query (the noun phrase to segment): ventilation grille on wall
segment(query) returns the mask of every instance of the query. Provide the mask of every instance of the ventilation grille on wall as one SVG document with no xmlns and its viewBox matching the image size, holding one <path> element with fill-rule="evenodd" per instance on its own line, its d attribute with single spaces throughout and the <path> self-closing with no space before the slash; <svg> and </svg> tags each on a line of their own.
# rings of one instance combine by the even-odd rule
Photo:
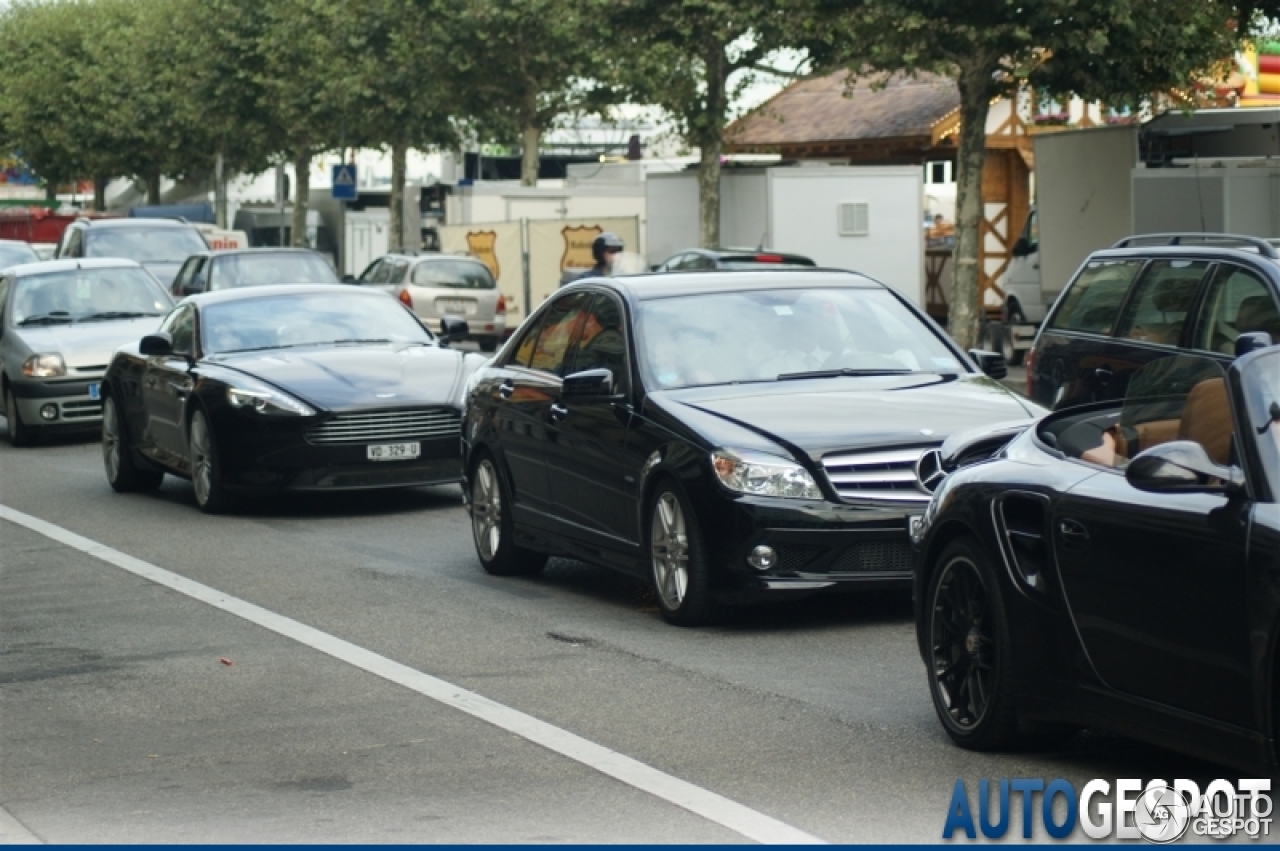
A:
<svg viewBox="0 0 1280 851">
<path fill-rule="evenodd" d="M 838 227 L 840 236 L 867 236 L 869 232 L 869 205 L 865 202 L 846 202 L 838 205 Z"/>
</svg>

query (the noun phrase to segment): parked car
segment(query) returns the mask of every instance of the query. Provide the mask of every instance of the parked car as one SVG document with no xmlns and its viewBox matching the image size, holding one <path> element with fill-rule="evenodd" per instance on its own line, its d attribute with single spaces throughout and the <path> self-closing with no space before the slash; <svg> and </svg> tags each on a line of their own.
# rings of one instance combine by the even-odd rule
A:
<svg viewBox="0 0 1280 851">
<path fill-rule="evenodd" d="M 14 446 L 32 445 L 41 433 L 95 429 L 101 420 L 100 388 L 103 374 L 114 350 L 154 329 L 173 303 L 152 276 L 131 260 L 44 260 L 0 270 L 0 381 L 9 439 Z"/>
<path fill-rule="evenodd" d="M 649 579 L 665 619 L 683 625 L 706 623 L 722 602 L 794 597 L 830 589 L 909 588 L 912 573 L 907 518 L 923 510 L 930 495 L 916 475 L 921 462 L 952 432 L 1043 413 L 986 375 L 929 319 L 889 288 L 857 274 L 832 270 L 755 271 L 582 280 L 564 288 L 532 315 L 492 361 L 472 377 L 464 427 L 467 499 L 480 563 L 493 575 L 535 574 L 551 554 L 571 556 Z M 1004 375 L 999 354 L 979 353 L 993 374 Z"/>
<path fill-rule="evenodd" d="M 338 276 L 323 254 L 305 248 L 246 248 L 234 250 L 197 252 L 187 259 L 174 279 L 171 289 L 174 296 L 179 298 L 204 292 L 244 287 L 280 284 L 340 284 Z"/>
<path fill-rule="evenodd" d="M 29 243 L 19 240 L 0 239 L 0 269 L 15 265 L 36 262 L 41 259 Z"/>
<path fill-rule="evenodd" d="M 488 267 L 476 258 L 459 255 L 403 252 L 385 255 L 372 263 L 354 282 L 362 286 L 377 288 L 393 294 L 433 329 L 439 329 L 443 316 L 456 316 L 466 320 L 470 329 L 470 339 L 475 340 L 482 351 L 493 352 L 506 336 L 506 301 Z"/>
<path fill-rule="evenodd" d="M 466 335 L 465 321 L 447 320 L 445 337 L 435 337 L 413 315 L 384 294 L 338 285 L 283 285 L 228 290 L 189 297 L 176 306 L 156 332 L 118 351 L 103 380 L 103 453 L 107 480 L 116 491 L 153 490 L 167 473 L 192 479 L 197 506 L 208 513 L 227 510 L 237 493 L 387 488 L 456 482 L 461 478 L 460 427 L 463 388 L 470 373 L 484 358 L 441 347 L 453 335 Z"/>
<path fill-rule="evenodd" d="M 1234 342 L 1241 333 L 1263 331 L 1280 341 L 1280 254 L 1271 242 L 1253 237 L 1207 234 L 1171 234 L 1127 238 L 1109 249 L 1092 253 L 1057 299 L 1037 337 L 1026 364 L 1027 394 L 1040 404 L 1061 408 L 1088 402 L 1123 399 L 1130 376 L 1143 365 L 1180 351 L 1193 351 L 1218 360 L 1225 366 L 1232 361 Z"/>
<path fill-rule="evenodd" d="M 64 230 L 56 252 L 57 259 L 96 258 L 125 258 L 139 263 L 166 288 L 170 287 L 183 262 L 192 254 L 208 250 L 208 245 L 198 229 L 189 223 L 175 219 L 121 218 L 81 218 L 73 222 Z"/>
<path fill-rule="evenodd" d="M 1247 353 L 1224 370 L 1219 359 L 1197 354 L 1169 354 L 1134 371 L 1124 399 L 1057 411 L 1013 440 L 995 459 L 969 466 L 945 478 L 912 535 L 918 551 L 914 585 L 917 637 L 937 715 L 949 736 L 962 747 L 983 750 L 1014 746 L 1027 738 L 1081 726 L 1096 726 L 1270 777 L 1276 772 L 1280 711 L 1280 584 L 1280 346 Z M 1267 334 L 1240 337 L 1243 351 L 1270 343 Z"/>
<path fill-rule="evenodd" d="M 718 269 L 747 269 L 760 267 L 775 268 L 816 268 L 815 262 L 809 258 L 795 254 L 749 249 L 715 249 L 691 248 L 676 254 L 652 270 L 658 272 L 692 271 Z"/>
</svg>

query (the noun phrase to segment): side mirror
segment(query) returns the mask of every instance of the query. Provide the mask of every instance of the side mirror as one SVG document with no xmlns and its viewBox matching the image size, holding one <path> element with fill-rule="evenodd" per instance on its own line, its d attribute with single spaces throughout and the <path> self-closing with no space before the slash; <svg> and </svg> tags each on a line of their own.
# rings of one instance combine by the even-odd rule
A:
<svg viewBox="0 0 1280 851">
<path fill-rule="evenodd" d="M 984 374 L 995 379 L 1002 379 L 1006 377 L 1008 372 L 1005 360 L 1001 353 L 976 349 L 971 349 L 968 353 L 977 363 Z"/>
<path fill-rule="evenodd" d="M 465 320 L 455 316 L 443 316 L 440 321 L 440 330 L 439 337 L 440 341 L 446 343 L 458 341 L 466 338 L 470 334 L 468 324 Z"/>
<path fill-rule="evenodd" d="M 1274 344 L 1269 332 L 1249 332 L 1240 334 L 1235 342 L 1234 357 L 1239 358 L 1257 350 L 1267 348 Z"/>
<path fill-rule="evenodd" d="M 168 333 L 159 332 L 145 336 L 140 340 L 139 350 L 142 355 L 149 356 L 165 356 L 173 354 L 172 339 Z"/>
<path fill-rule="evenodd" d="M 614 396 L 614 377 L 612 371 L 606 368 L 598 368 L 575 373 L 564 378 L 562 385 L 561 394 L 563 398 L 585 399 L 590 398 L 609 398 Z"/>
<path fill-rule="evenodd" d="M 348 284 L 358 284 L 358 279 L 354 275 L 348 274 L 344 274 L 341 278 L 341 283 Z"/>
<path fill-rule="evenodd" d="M 1238 468 L 1219 465 L 1210 458 L 1202 445 L 1195 441 L 1179 440 L 1156 445 L 1142 452 L 1130 461 L 1125 472 L 1126 480 L 1138 490 L 1159 493 L 1194 492 L 1231 492 L 1243 489 L 1244 483 L 1243 474 Z"/>
</svg>

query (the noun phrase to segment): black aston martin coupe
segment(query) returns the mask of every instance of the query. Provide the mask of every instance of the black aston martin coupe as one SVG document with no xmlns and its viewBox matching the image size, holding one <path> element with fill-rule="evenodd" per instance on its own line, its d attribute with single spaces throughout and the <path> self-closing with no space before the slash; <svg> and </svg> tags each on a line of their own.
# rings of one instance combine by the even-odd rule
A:
<svg viewBox="0 0 1280 851">
<path fill-rule="evenodd" d="M 389 295 L 336 285 L 289 285 L 195 295 L 181 302 L 154 333 L 116 353 L 103 380 L 103 451 L 106 476 L 115 491 L 156 489 L 166 473 L 192 479 L 198 507 L 210 513 L 226 509 L 235 492 L 387 488 L 456 482 L 461 478 L 461 399 L 469 375 L 485 359 L 441 346 L 442 341 L 466 334 L 465 322 L 449 318 L 439 339 Z"/>
<path fill-rule="evenodd" d="M 1280 689 L 1280 346 L 1244 353 L 1251 345 L 1270 346 L 1266 333 L 1236 342 L 1241 356 L 1225 371 L 1216 359 L 1176 354 L 1148 364 L 1133 375 L 1123 400 L 1057 411 L 1014 439 L 992 460 L 975 464 L 946 477 L 913 532 L 918 556 L 914 583 L 918 645 L 926 665 L 935 709 L 947 733 L 962 747 L 982 750 L 1006 747 L 1049 730 L 1094 725 L 1269 777 L 1277 769 Z"/>
</svg>

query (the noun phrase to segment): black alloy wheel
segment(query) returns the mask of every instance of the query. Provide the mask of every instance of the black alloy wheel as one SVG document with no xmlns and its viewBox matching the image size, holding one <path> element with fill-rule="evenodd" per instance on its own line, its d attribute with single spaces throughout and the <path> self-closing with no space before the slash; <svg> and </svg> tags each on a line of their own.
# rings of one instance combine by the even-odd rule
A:
<svg viewBox="0 0 1280 851">
<path fill-rule="evenodd" d="M 8 436 L 10 444 L 15 447 L 27 447 L 35 444 L 37 437 L 33 430 L 22 421 L 12 390 L 8 389 L 5 393 L 5 412 L 8 425 Z"/>
<path fill-rule="evenodd" d="M 996 575 L 980 546 L 970 538 L 959 538 L 944 549 L 932 574 L 926 598 L 929 602 L 927 634 L 930 688 L 935 710 L 947 733 L 958 745 L 973 750 L 999 750 L 1023 743 L 1011 689 L 1013 663 L 1007 623 Z"/>
<path fill-rule="evenodd" d="M 511 503 L 509 487 L 494 461 L 487 455 L 482 455 L 474 467 L 470 478 L 471 492 L 468 506 L 472 520 L 473 534 L 477 554 L 485 571 L 494 576 L 516 576 L 537 574 L 545 567 L 549 556 L 516 546 L 510 507 Z"/>
<path fill-rule="evenodd" d="M 109 393 L 103 400 L 102 445 L 104 468 L 109 483 L 116 492 L 152 491 L 159 488 L 164 476 L 164 472 L 144 469 L 136 464 L 133 449 L 128 437 L 125 424 L 113 397 Z"/>
<path fill-rule="evenodd" d="M 214 436 L 207 417 L 203 410 L 195 410 L 189 425 L 188 442 L 191 479 L 197 504 L 201 511 L 212 514 L 225 512 L 230 507 L 231 499 L 223 484 L 221 467 L 218 457 Z"/>
<path fill-rule="evenodd" d="M 655 489 L 649 503 L 649 522 L 648 535 L 651 576 L 660 611 L 665 621 L 678 626 L 701 626 L 714 622 L 719 612 L 712 590 L 709 565 L 694 511 L 683 491 L 673 479 L 663 479 Z"/>
</svg>

